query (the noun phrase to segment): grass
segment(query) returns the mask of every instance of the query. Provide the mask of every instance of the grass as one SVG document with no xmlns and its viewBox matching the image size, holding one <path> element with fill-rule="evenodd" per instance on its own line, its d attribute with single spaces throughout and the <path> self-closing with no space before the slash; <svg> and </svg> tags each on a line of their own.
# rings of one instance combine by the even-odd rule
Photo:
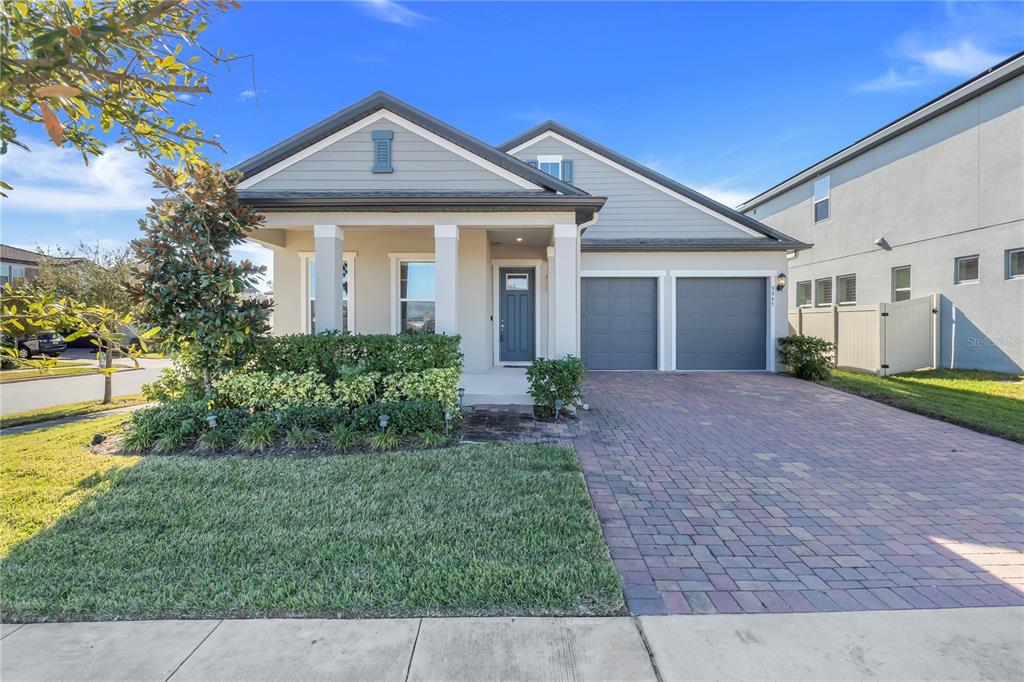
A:
<svg viewBox="0 0 1024 682">
<path fill-rule="evenodd" d="M 0 383 L 22 379 L 44 379 L 56 376 L 87 374 L 93 374 L 98 372 L 95 364 L 89 363 L 68 363 L 70 364 L 54 367 L 44 372 L 34 369 L 19 369 L 3 370 L 0 374 Z"/>
<path fill-rule="evenodd" d="M 969 370 L 930 370 L 880 377 L 834 369 L 831 379 L 824 381 L 827 385 L 921 414 L 953 423 L 978 431 L 1024 443 L 1024 376 Z"/>
<path fill-rule="evenodd" d="M 97 456 L 84 447 L 100 424 L 92 422 L 3 437 L 1 480 L 3 490 L 4 556 L 0 562 L 0 596 L 6 621 L 184 617 L 363 616 L 510 614 L 582 615 L 624 613 L 621 591 L 574 453 L 557 446 L 520 444 L 481 445 L 429 451 L 330 456 L 317 458 L 152 456 L 141 459 Z M 124 416 L 112 416 L 103 427 L 114 429 Z"/>
<path fill-rule="evenodd" d="M 9 414 L 0 417 L 0 427 L 5 428 L 30 424 L 68 417 L 95 413 L 117 408 L 135 405 L 147 402 L 141 394 L 128 394 L 113 398 L 112 403 L 104 405 L 98 400 L 70 403 Z"/>
</svg>

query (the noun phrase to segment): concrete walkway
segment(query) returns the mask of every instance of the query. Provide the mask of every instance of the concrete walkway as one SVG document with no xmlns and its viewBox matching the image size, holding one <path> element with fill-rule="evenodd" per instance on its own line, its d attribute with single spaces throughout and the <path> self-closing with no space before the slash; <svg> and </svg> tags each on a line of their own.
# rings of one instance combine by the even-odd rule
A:
<svg viewBox="0 0 1024 682">
<path fill-rule="evenodd" d="M 129 413 L 155 405 L 155 402 L 144 403 L 95 412 L 71 416 L 12 427 L 5 427 L 0 430 L 0 435 L 12 435 L 67 424 L 94 420 L 120 414 Z"/>
<path fill-rule="evenodd" d="M 65 679 L 88 680 L 223 680 L 248 679 L 453 680 L 618 680 L 757 679 L 761 680 L 958 679 L 1021 679 L 1024 673 L 1024 608 L 989 608 L 896 612 L 687 616 L 648 616 L 636 618 L 452 618 L 373 620 L 246 620 L 160 621 L 3 625 L 0 674 L 4 681 Z"/>
</svg>

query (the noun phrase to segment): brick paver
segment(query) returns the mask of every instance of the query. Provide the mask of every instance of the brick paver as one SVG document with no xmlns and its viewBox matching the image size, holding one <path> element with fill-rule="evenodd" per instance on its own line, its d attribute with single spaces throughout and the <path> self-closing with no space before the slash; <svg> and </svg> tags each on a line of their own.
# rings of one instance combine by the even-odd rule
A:
<svg viewBox="0 0 1024 682">
<path fill-rule="evenodd" d="M 572 424 L 548 425 L 547 435 L 572 442 L 577 451 L 631 610 L 634 614 L 804 612 L 1000 605 L 1024 605 L 1024 446 L 781 375 L 716 373 L 682 374 L 589 372 L 584 389 L 591 408 Z"/>
</svg>

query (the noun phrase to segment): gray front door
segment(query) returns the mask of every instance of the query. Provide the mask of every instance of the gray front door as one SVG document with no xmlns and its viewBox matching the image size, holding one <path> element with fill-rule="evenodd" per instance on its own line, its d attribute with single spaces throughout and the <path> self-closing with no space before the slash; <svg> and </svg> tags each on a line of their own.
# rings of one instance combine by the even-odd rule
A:
<svg viewBox="0 0 1024 682">
<path fill-rule="evenodd" d="M 499 268 L 499 359 L 503 362 L 532 362 L 535 357 L 535 284 L 535 272 L 533 268 Z"/>
<path fill-rule="evenodd" d="M 616 278 L 586 277 L 581 280 L 581 344 L 582 358 L 587 368 L 593 370 L 657 370 L 658 327 L 657 284 L 656 278 Z"/>
<path fill-rule="evenodd" d="M 765 278 L 679 278 L 676 284 L 676 370 L 762 370 L 766 368 L 767 330 L 767 284 Z"/>
</svg>

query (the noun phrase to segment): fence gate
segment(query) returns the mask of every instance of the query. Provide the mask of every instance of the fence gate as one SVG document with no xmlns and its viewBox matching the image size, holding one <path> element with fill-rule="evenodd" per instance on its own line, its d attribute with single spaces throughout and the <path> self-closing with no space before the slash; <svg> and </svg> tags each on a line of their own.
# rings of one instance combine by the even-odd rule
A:
<svg viewBox="0 0 1024 682">
<path fill-rule="evenodd" d="M 929 296 L 895 303 L 880 303 L 869 305 L 836 305 L 808 308 L 797 308 L 789 312 L 790 333 L 807 335 L 821 338 L 836 345 L 834 363 L 839 367 L 872 372 L 882 376 L 919 369 L 938 367 L 938 326 L 939 294 Z"/>
</svg>

